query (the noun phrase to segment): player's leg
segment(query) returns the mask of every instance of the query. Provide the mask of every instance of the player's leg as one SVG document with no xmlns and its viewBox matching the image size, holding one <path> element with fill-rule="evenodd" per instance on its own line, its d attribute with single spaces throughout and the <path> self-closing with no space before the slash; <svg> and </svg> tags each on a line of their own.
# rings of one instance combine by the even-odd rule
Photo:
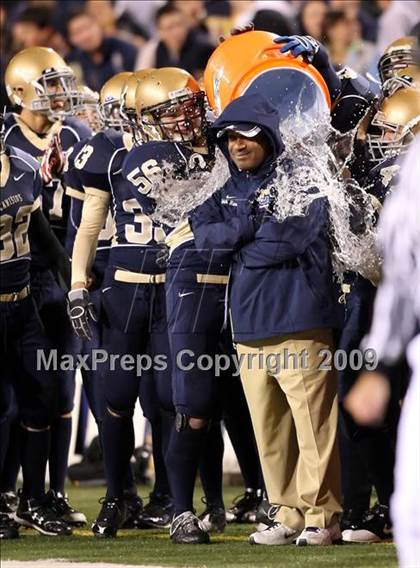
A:
<svg viewBox="0 0 420 568">
<path fill-rule="evenodd" d="M 245 487 L 245 493 L 235 501 L 227 511 L 226 516 L 228 522 L 255 522 L 257 509 L 262 497 L 264 488 L 263 478 L 256 443 L 249 410 L 241 382 L 240 377 L 232 376 L 232 372 L 222 377 L 223 399 L 223 417 L 225 426 L 237 458 L 244 481 Z"/>
<path fill-rule="evenodd" d="M 13 514 L 16 510 L 18 503 L 18 497 L 16 491 L 16 484 L 20 467 L 20 438 L 21 430 L 18 415 L 18 410 L 16 396 L 12 386 L 9 393 L 11 397 L 10 406 L 10 410 L 7 414 L 5 427 L 7 432 L 7 443 L 2 441 L 2 448 L 5 453 L 4 458 L 4 462 L 0 474 L 0 513 Z M 7 384 L 5 379 L 6 375 L 6 371 L 5 364 L 3 364 L 2 372 L 4 384 Z M 7 400 L 6 394 L 3 400 Z M 7 360 L 2 358 L 3 361 Z"/>
<path fill-rule="evenodd" d="M 171 529 L 171 538 L 175 543 L 193 543 L 208 542 L 208 537 L 205 528 L 193 514 L 193 496 L 196 477 L 211 422 L 219 403 L 219 391 L 213 368 L 206 369 L 198 364 L 199 355 L 207 355 L 214 359 L 223 319 L 218 310 L 223 311 L 223 304 L 218 303 L 220 286 L 210 285 L 198 285 L 193 274 L 189 281 L 176 280 L 170 273 L 167 288 L 168 323 L 173 370 L 173 389 L 174 403 L 177 414 L 175 427 L 172 432 L 167 455 L 167 463 L 172 495 L 174 499 L 175 514 Z"/>
<path fill-rule="evenodd" d="M 72 414 L 74 403 L 75 381 L 75 370 L 59 368 L 57 372 L 58 393 L 57 414 L 51 425 L 51 435 L 49 457 L 50 490 L 49 495 L 52 507 L 63 516 L 63 520 L 72 524 L 81 525 L 87 521 L 85 515 L 71 507 L 65 494 L 65 483 L 67 475 L 68 463 L 72 429 Z M 68 317 L 65 293 L 58 285 L 49 271 L 44 271 L 32 276 L 31 285 L 45 331 L 53 348 L 57 350 L 58 357 L 65 355 L 75 356 L 80 350 L 80 343 L 74 334 Z"/>
<path fill-rule="evenodd" d="M 20 524 L 31 527 L 46 535 L 64 535 L 71 534 L 71 528 L 62 521 L 45 496 L 45 475 L 50 439 L 50 426 L 56 413 L 57 395 L 56 389 L 57 379 L 54 370 L 46 368 L 48 364 L 40 360 L 40 353 L 49 354 L 50 346 L 32 299 L 28 297 L 17 305 L 12 316 L 16 332 L 15 341 L 18 349 L 20 366 L 15 378 L 18 406 L 21 419 L 21 458 L 23 481 L 22 492 L 15 518 Z"/>
<path fill-rule="evenodd" d="M 103 348 L 109 359 L 101 365 L 99 371 L 101 373 L 104 392 L 105 408 L 103 415 L 101 434 L 105 472 L 107 481 L 107 492 L 100 512 L 92 528 L 95 536 L 102 537 L 116 536 L 117 530 L 124 524 L 127 517 L 127 504 L 124 493 L 130 480 L 130 461 L 134 451 L 134 438 L 133 415 L 139 387 L 136 365 L 136 358 L 139 342 L 144 334 L 143 323 L 148 312 L 146 303 L 142 297 L 137 298 L 137 286 L 116 282 L 113 277 L 114 269 L 109 266 L 103 283 L 102 306 L 104 316 L 103 337 Z M 130 356 L 128 367 L 124 362 L 123 355 Z"/>
<path fill-rule="evenodd" d="M 151 425 L 153 454 L 155 474 L 155 482 L 148 502 L 139 516 L 140 526 L 169 527 L 173 513 L 173 506 L 165 462 L 165 456 L 175 415 L 172 402 L 172 383 L 170 353 L 166 317 L 166 301 L 164 284 L 148 286 L 150 293 L 150 311 L 151 315 L 149 340 L 147 347 L 147 352 L 153 363 L 152 369 L 143 375 L 140 384 L 140 401 L 144 414 L 148 419 Z"/>
<path fill-rule="evenodd" d="M 10 361 L 11 354 L 10 349 L 11 346 L 7 349 L 6 339 L 7 327 L 5 319 L 0 312 L 0 322 L 1 336 L 0 355 L 3 363 L 2 368 L 2 377 L 0 383 L 0 474 L 2 474 L 9 445 L 10 433 L 10 419 L 13 403 L 13 396 L 12 379 Z M 12 517 L 14 511 L 9 505 L 6 499 L 6 494 L 0 495 L 0 539 L 10 539 L 17 538 L 19 534 Z M 6 350 L 10 351 L 6 359 Z"/>
</svg>

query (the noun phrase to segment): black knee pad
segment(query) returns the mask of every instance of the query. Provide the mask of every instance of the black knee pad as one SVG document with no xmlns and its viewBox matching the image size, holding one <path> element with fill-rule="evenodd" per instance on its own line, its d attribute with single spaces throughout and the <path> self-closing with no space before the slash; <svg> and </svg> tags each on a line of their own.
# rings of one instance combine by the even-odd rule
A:
<svg viewBox="0 0 420 568">
<path fill-rule="evenodd" d="M 192 417 L 188 415 L 177 412 L 175 418 L 175 426 L 177 431 L 180 432 L 188 428 L 192 430 L 200 430 L 205 429 L 208 431 L 211 427 L 212 421 L 206 418 Z M 202 427 L 198 428 L 192 428 L 190 424 L 191 419 L 203 420 L 206 423 Z"/>
</svg>

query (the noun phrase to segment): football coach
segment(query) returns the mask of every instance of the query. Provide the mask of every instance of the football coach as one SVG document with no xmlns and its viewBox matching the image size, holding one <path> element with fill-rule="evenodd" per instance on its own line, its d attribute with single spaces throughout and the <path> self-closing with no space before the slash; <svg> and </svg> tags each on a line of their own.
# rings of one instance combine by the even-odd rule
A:
<svg viewBox="0 0 420 568">
<path fill-rule="evenodd" d="M 281 222 L 272 214 L 276 175 L 293 175 L 293 165 L 283 157 L 284 147 L 280 133 L 278 112 L 263 96 L 256 94 L 242 96 L 230 103 L 212 126 L 215 141 L 228 161 L 231 176 L 222 187 L 191 213 L 189 221 L 194 233 L 196 245 L 214 260 L 230 260 L 229 305 L 234 338 L 241 363 L 241 378 L 251 414 L 270 504 L 279 506 L 273 525 L 265 530 L 251 534 L 250 542 L 254 544 L 277 545 L 295 543 L 299 545 L 329 545 L 341 538 L 338 520 L 340 512 L 340 471 L 337 441 L 337 396 L 336 373 L 322 364 L 326 353 L 334 351 L 334 330 L 340 326 L 331 265 L 328 201 L 320 196 L 316 188 L 308 187 L 307 192 L 314 194 L 303 216 L 289 216 Z"/>
</svg>

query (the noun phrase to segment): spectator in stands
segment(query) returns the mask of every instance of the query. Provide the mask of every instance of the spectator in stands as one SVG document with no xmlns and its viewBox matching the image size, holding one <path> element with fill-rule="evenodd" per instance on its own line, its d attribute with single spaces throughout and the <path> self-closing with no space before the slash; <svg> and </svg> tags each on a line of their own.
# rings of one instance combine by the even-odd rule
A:
<svg viewBox="0 0 420 568">
<path fill-rule="evenodd" d="M 125 40 L 134 45 L 138 48 L 143 47 L 144 43 L 150 38 L 150 34 L 147 32 L 146 28 L 136 21 L 129 12 L 124 11 L 120 13 L 116 10 L 112 0 L 86 0 L 86 10 L 98 21 L 106 36 L 115 36 L 120 39 Z"/>
<path fill-rule="evenodd" d="M 326 14 L 323 22 L 322 41 L 328 49 L 331 61 L 335 68 L 338 69 L 345 65 L 350 67 L 358 73 L 363 74 L 367 71 L 375 55 L 375 48 L 374 44 L 362 40 L 360 36 L 360 22 L 354 18 L 351 19 L 344 11 L 338 10 L 332 10 Z"/>
<path fill-rule="evenodd" d="M 385 5 L 382 1 L 384 10 L 379 19 L 378 31 L 377 48 L 378 54 L 382 54 L 388 45 L 398 38 L 408 35 L 410 31 L 420 20 L 420 0 L 412 0 L 408 1 L 392 0 Z"/>
<path fill-rule="evenodd" d="M 74 67 L 80 81 L 85 84 L 93 90 L 98 91 L 107 80 L 118 72 L 134 70 L 138 50 L 130 43 L 113 36 L 105 37 L 104 33 L 96 19 L 87 11 L 83 9 L 75 12 L 68 17 L 66 30 L 69 43 L 73 49 L 66 60 Z"/>
<path fill-rule="evenodd" d="M 199 78 L 204 70 L 208 59 L 215 47 L 193 29 L 189 30 L 185 17 L 180 10 L 170 3 L 157 10 L 155 21 L 159 39 L 148 42 L 141 52 L 137 62 L 137 69 L 154 67 L 158 68 L 170 66 L 183 68 Z"/>
<path fill-rule="evenodd" d="M 297 18 L 298 32 L 301 35 L 309 35 L 320 41 L 322 33 L 322 26 L 324 18 L 327 12 L 327 6 L 325 2 L 321 0 L 310 0 L 303 3 L 303 4 Z"/>
<path fill-rule="evenodd" d="M 54 20 L 55 15 L 53 7 L 45 5 L 37 5 L 35 6 L 29 6 L 22 11 L 14 20 L 11 30 L 13 50 L 18 52 L 22 49 L 37 46 L 51 47 L 58 52 L 64 55 L 66 48 L 65 42 L 55 27 Z"/>
<path fill-rule="evenodd" d="M 330 9 L 344 11 L 349 18 L 350 19 L 357 19 L 361 27 L 361 36 L 364 40 L 375 43 L 377 34 L 377 21 L 372 15 L 368 13 L 364 6 L 362 6 L 360 0 L 329 0 L 329 5 Z"/>
</svg>

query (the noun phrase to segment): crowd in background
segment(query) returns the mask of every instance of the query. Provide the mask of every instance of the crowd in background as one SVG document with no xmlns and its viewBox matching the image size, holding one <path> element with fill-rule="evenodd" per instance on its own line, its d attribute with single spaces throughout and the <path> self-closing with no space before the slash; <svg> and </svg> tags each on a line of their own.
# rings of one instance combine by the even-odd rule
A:
<svg viewBox="0 0 420 568">
<path fill-rule="evenodd" d="M 416 0 L 268 0 L 140 0 L 17 0 L 13 2 L 2 2 L 0 17 L 1 30 L 2 74 L 11 56 L 23 48 L 39 45 L 52 47 L 70 63 L 82 83 L 95 90 L 99 90 L 106 80 L 119 71 L 131 71 L 143 68 L 173 66 L 184 68 L 199 78 L 212 51 L 221 37 L 233 28 L 253 20 L 255 29 L 269 31 L 279 35 L 299 34 L 312 36 L 327 46 L 334 66 L 348 65 L 359 73 L 370 73 L 375 77 L 378 58 L 388 44 L 405 35 L 420 21 L 420 2 Z M 2 85 L 1 106 L 10 104 Z"/>
</svg>

